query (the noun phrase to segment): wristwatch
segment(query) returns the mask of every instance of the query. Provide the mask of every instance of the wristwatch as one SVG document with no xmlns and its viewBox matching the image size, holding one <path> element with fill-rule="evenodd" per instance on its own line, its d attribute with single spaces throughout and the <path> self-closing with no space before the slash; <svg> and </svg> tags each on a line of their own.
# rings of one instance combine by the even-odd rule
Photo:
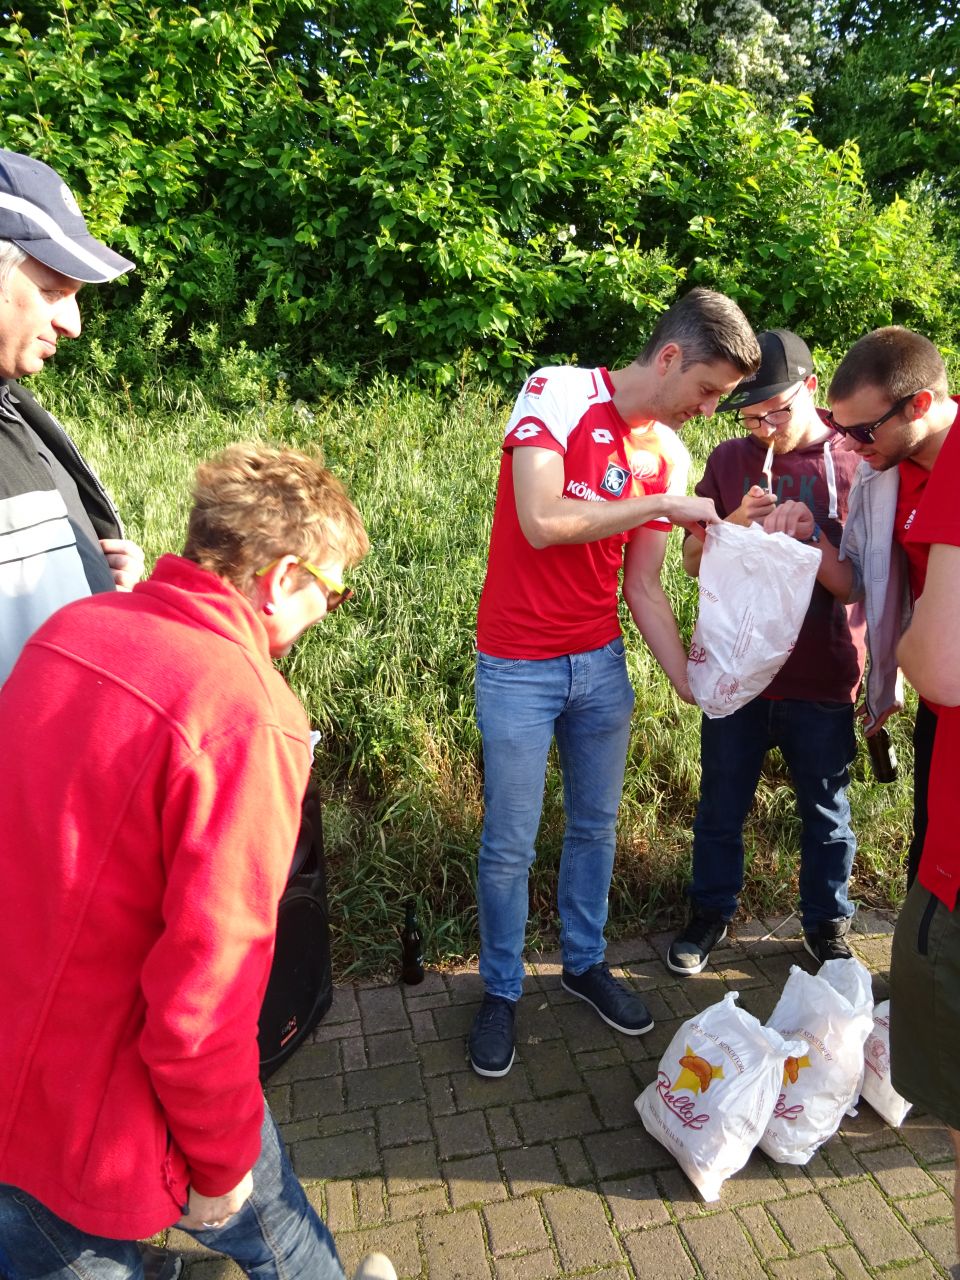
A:
<svg viewBox="0 0 960 1280">
<path fill-rule="evenodd" d="M 821 530 L 818 524 L 815 523 L 812 531 L 809 537 L 803 540 L 803 545 L 819 545 L 821 538 Z"/>
</svg>

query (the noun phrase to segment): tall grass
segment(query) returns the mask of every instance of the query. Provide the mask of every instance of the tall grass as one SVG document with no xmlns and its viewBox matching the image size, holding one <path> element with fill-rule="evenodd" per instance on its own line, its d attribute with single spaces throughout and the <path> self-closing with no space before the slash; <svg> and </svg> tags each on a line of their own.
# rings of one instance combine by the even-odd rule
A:
<svg viewBox="0 0 960 1280">
<path fill-rule="evenodd" d="M 64 388 L 47 376 L 38 394 L 63 417 L 115 496 L 131 530 L 153 557 L 181 547 L 194 463 L 232 440 L 250 438 L 321 446 L 328 464 L 347 482 L 371 533 L 372 553 L 353 575 L 358 598 L 304 638 L 286 665 L 286 674 L 323 736 L 315 770 L 323 789 L 336 966 L 341 975 L 390 971 L 398 959 L 396 934 L 405 898 L 417 897 L 429 961 L 450 962 L 469 956 L 478 948 L 473 880 L 482 809 L 480 744 L 473 718 L 472 683 L 475 609 L 483 577 L 506 404 L 485 388 L 465 388 L 457 400 L 443 402 L 390 381 L 347 399 L 306 406 L 265 394 L 257 408 L 244 412 L 220 412 L 196 389 L 163 396 L 147 411 L 126 398 L 105 400 L 79 378 Z M 680 918 L 699 779 L 699 712 L 679 702 L 626 616 L 629 665 L 637 699 L 610 907 L 611 934 Z M 772 755 L 745 833 L 749 860 L 743 906 L 752 913 L 789 912 L 795 906 L 798 836 L 792 791 L 778 756 Z M 882 788 L 868 779 L 862 755 L 850 793 L 861 847 L 851 891 L 867 903 L 893 904 L 901 891 L 901 869 L 909 833 L 909 780 Z M 550 762 L 538 858 L 531 881 L 530 943 L 547 943 L 556 937 L 555 888 L 562 829 L 562 795 L 555 761 Z M 679 567 L 679 535 L 672 536 L 664 580 L 686 638 L 695 620 L 696 588 Z M 691 425 L 684 434 L 698 476 L 707 453 L 729 429 L 729 419 Z M 906 716 L 891 727 L 902 763 L 901 779 L 911 775 Z"/>
</svg>

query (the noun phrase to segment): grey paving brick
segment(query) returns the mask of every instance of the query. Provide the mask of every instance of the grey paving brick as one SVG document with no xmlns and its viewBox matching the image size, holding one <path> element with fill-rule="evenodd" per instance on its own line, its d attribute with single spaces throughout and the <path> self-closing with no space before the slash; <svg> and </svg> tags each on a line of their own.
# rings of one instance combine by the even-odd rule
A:
<svg viewBox="0 0 960 1280">
<path fill-rule="evenodd" d="M 605 1067 L 620 1065 L 624 1061 L 619 1044 L 613 1044 L 598 1050 L 589 1049 L 580 1051 L 575 1055 L 574 1064 L 577 1071 L 581 1073 L 593 1071 Z"/>
<path fill-rule="evenodd" d="M 638 1117 L 633 1102 L 641 1091 L 636 1075 L 629 1065 L 624 1064 L 591 1072 L 586 1083 L 595 1108 L 599 1113 L 605 1128 L 618 1128 L 635 1125 Z"/>
<path fill-rule="evenodd" d="M 896 1205 L 900 1214 L 911 1228 L 919 1225 L 951 1219 L 953 1211 L 953 1202 L 941 1189 L 933 1193 L 900 1200 Z"/>
<path fill-rule="evenodd" d="M 566 1189 L 543 1194 L 542 1200 L 543 1209 L 550 1226 L 563 1270 L 572 1271 L 601 1266 L 622 1261 L 622 1253 L 610 1230 L 601 1202 L 596 1196 L 584 1190 Z"/>
<path fill-rule="evenodd" d="M 423 980 L 417 984 L 399 986 L 405 1004 L 408 1009 L 419 1006 L 425 1001 L 439 999 L 446 1001 L 450 998 L 445 976 L 441 971 L 427 968 L 424 974 Z"/>
<path fill-rule="evenodd" d="M 418 1064 L 413 1062 L 383 1067 L 371 1067 L 364 1071 L 351 1072 L 346 1079 L 347 1104 L 350 1109 L 368 1106 L 379 1106 L 423 1098 L 424 1094 L 423 1084 Z"/>
<path fill-rule="evenodd" d="M 847 1179 L 862 1176 L 863 1167 L 847 1143 L 837 1134 L 819 1148 L 814 1159 L 825 1161 L 834 1172 L 838 1178 Z M 818 1163 L 815 1167 L 813 1177 L 817 1176 L 820 1167 Z"/>
<path fill-rule="evenodd" d="M 455 1072 L 462 1072 L 468 1065 L 466 1041 L 460 1037 L 424 1043 L 419 1046 L 419 1056 L 425 1076 L 433 1076 Z"/>
<path fill-rule="evenodd" d="M 377 988 L 361 988 L 358 992 L 358 1003 L 361 1021 L 365 1035 L 369 1036 L 393 1030 L 407 1029 L 410 1025 L 401 990 L 395 986 Z"/>
<path fill-rule="evenodd" d="M 518 1104 L 515 1109 L 515 1114 L 523 1139 L 529 1143 L 552 1141 L 572 1134 L 584 1134 L 599 1130 L 603 1127 L 587 1097 L 582 1094 L 573 1094 L 561 1098 Z"/>
<path fill-rule="evenodd" d="M 422 1233 L 427 1262 L 427 1280 L 490 1280 L 491 1270 L 486 1252 L 480 1216 L 477 1210 L 466 1210 L 437 1217 L 426 1217 L 422 1223 Z"/>
<path fill-rule="evenodd" d="M 533 1197 L 524 1199 L 513 1199 L 506 1203 L 485 1205 L 483 1215 L 486 1224 L 490 1251 L 495 1259 L 510 1254 L 534 1252 L 548 1249 L 550 1244 L 538 1201 Z"/>
<path fill-rule="evenodd" d="M 340 1039 L 338 1043 L 343 1072 L 365 1069 L 369 1065 L 367 1053 L 367 1043 L 361 1035 Z"/>
<path fill-rule="evenodd" d="M 681 1224 L 681 1231 L 706 1280 L 757 1280 L 765 1274 L 756 1257 L 739 1221 L 733 1213 L 721 1212 L 698 1218 L 689 1218 Z"/>
<path fill-rule="evenodd" d="M 515 1063 L 509 1074 L 501 1079 L 483 1078 L 471 1069 L 450 1075 L 458 1110 L 472 1110 L 483 1107 L 511 1104 L 528 1100 L 533 1096 L 526 1072 L 519 1063 Z"/>
<path fill-rule="evenodd" d="M 839 1275 L 845 1280 L 869 1280 L 869 1274 L 859 1254 L 853 1246 L 848 1245 L 840 1248 L 827 1250 L 827 1255 Z"/>
<path fill-rule="evenodd" d="M 338 1025 L 357 1021 L 360 1017 L 358 1001 L 359 988 L 353 984 L 334 985 L 331 1006 L 314 1033 L 315 1041 L 323 1038 L 320 1033 Z"/>
<path fill-rule="evenodd" d="M 898 1132 L 902 1139 L 925 1165 L 953 1160 L 953 1150 L 947 1129 L 938 1121 L 931 1117 L 910 1113 Z"/>
<path fill-rule="evenodd" d="M 865 1152 L 877 1150 L 887 1146 L 897 1145 L 900 1140 L 896 1131 L 887 1126 L 869 1107 L 861 1107 L 856 1117 L 845 1117 L 840 1126 L 839 1133 L 845 1143 L 859 1157 Z"/>
<path fill-rule="evenodd" d="M 482 1110 L 461 1113 L 445 1117 L 438 1117 L 434 1123 L 436 1134 L 438 1151 L 441 1158 L 488 1153 L 493 1147 Z"/>
<path fill-rule="evenodd" d="M 421 988 L 422 994 L 414 995 L 406 994 L 404 1001 L 409 1016 L 431 1009 L 439 1007 L 447 1007 L 450 1003 L 450 994 L 441 982 L 439 988 L 432 991 L 425 991 Z"/>
<path fill-rule="evenodd" d="M 430 1215 L 444 1214 L 449 1211 L 449 1199 L 445 1185 L 402 1195 L 392 1196 L 389 1203 L 389 1215 L 391 1220 L 404 1220 L 412 1218 L 420 1218 Z"/>
<path fill-rule="evenodd" d="M 381 1147 L 388 1147 L 429 1140 L 433 1137 L 433 1133 L 426 1103 L 414 1101 L 399 1103 L 376 1109 L 377 1129 Z"/>
<path fill-rule="evenodd" d="M 379 1171 L 380 1161 L 372 1129 L 341 1135 L 308 1139 L 295 1143 L 291 1150 L 291 1159 L 295 1172 L 302 1178 L 346 1178 Z"/>
<path fill-rule="evenodd" d="M 420 1045 L 437 1040 L 439 1038 L 434 1019 L 430 1011 L 413 1012 L 409 1015 L 412 1034 L 415 1042 Z"/>
<path fill-rule="evenodd" d="M 444 975 L 444 984 L 450 995 L 452 1003 L 469 1004 L 478 1004 L 484 992 L 484 984 L 475 968 L 455 970 Z"/>
<path fill-rule="evenodd" d="M 492 1137 L 492 1144 L 495 1151 L 516 1146 L 523 1145 L 511 1108 L 504 1106 L 487 1107 L 484 1112 L 489 1130 Z"/>
<path fill-rule="evenodd" d="M 337 1043 L 332 1041 L 324 1043 L 304 1044 L 270 1077 L 271 1090 L 277 1086 L 288 1084 L 293 1081 L 301 1081 L 336 1074 L 340 1068 L 340 1061 Z"/>
<path fill-rule="evenodd" d="M 323 1205 L 317 1207 L 328 1227 L 335 1234 L 341 1231 L 354 1229 L 357 1225 L 353 1187 L 352 1182 L 330 1180 L 323 1186 Z"/>
<path fill-rule="evenodd" d="M 265 1091 L 265 1099 L 277 1123 L 281 1124 L 291 1119 L 292 1115 L 292 1088 L 290 1084 L 277 1085 L 272 1083 Z"/>
<path fill-rule="evenodd" d="M 288 1148 L 297 1142 L 307 1138 L 319 1136 L 318 1120 L 316 1116 L 311 1116 L 305 1119 L 293 1120 L 278 1126 L 283 1141 Z"/>
<path fill-rule="evenodd" d="M 508 1150 L 500 1153 L 500 1159 L 512 1196 L 521 1196 L 538 1189 L 555 1187 L 563 1185 L 563 1179 L 553 1147 L 549 1144 Z"/>
<path fill-rule="evenodd" d="M 527 1045 L 533 1043 L 550 1041 L 560 1039 L 564 1032 L 549 1002 L 541 994 L 541 998 L 525 1001 L 521 1006 L 521 1012 L 518 1018 L 518 1044 Z"/>
<path fill-rule="evenodd" d="M 701 1216 L 710 1211 L 694 1188 L 692 1184 L 671 1158 L 668 1166 L 654 1175 L 662 1198 L 668 1205 L 673 1216 L 680 1221 L 692 1216 Z"/>
<path fill-rule="evenodd" d="M 339 1112 L 344 1109 L 344 1097 L 343 1078 L 337 1075 L 326 1079 L 314 1079 L 295 1082 L 292 1087 L 292 1103 L 290 1113 L 291 1122 L 307 1117 Z"/>
<path fill-rule="evenodd" d="M 736 1213 L 757 1254 L 765 1265 L 772 1259 L 784 1256 L 787 1251 L 787 1246 L 774 1227 L 766 1206 L 761 1203 L 741 1206 Z"/>
<path fill-rule="evenodd" d="M 376 1251 L 385 1253 L 392 1260 L 399 1277 L 419 1277 L 422 1270 L 416 1223 L 383 1224 L 369 1230 L 343 1233 L 337 1237 L 336 1244 L 347 1275 L 352 1275 L 361 1258 L 369 1252 Z"/>
<path fill-rule="evenodd" d="M 424 1093 L 427 1106 L 430 1113 L 434 1117 L 451 1114 L 456 1110 L 456 1100 L 450 1076 L 443 1076 L 424 1080 Z"/>
<path fill-rule="evenodd" d="M 767 985 L 766 977 L 756 962 L 739 953 L 725 963 L 718 962 L 713 966 L 730 990 L 743 991 L 761 984 Z"/>
<path fill-rule="evenodd" d="M 762 1153 L 754 1151 L 745 1166 L 724 1183 L 722 1191 L 722 1202 L 725 1207 L 730 1207 L 763 1201 L 770 1202 L 780 1199 L 787 1193 L 781 1180 L 779 1167 L 768 1161 Z"/>
<path fill-rule="evenodd" d="M 399 1029 L 386 1033 L 366 1037 L 367 1060 L 370 1067 L 375 1067 L 417 1060 L 417 1051 L 411 1031 L 407 1029 Z"/>
<path fill-rule="evenodd" d="M 542 1250 L 534 1253 L 496 1259 L 494 1263 L 494 1275 L 497 1280 L 549 1280 L 559 1274 L 558 1264 L 551 1250 Z"/>
<path fill-rule="evenodd" d="M 358 1223 L 360 1227 L 368 1227 L 382 1222 L 385 1217 L 386 1187 L 382 1177 L 375 1176 L 356 1180 L 354 1184 L 357 1204 Z"/>
<path fill-rule="evenodd" d="M 874 1177 L 885 1195 L 894 1200 L 930 1192 L 934 1189 L 935 1183 L 917 1164 L 913 1151 L 898 1142 L 895 1146 L 863 1153 L 859 1160 Z"/>
<path fill-rule="evenodd" d="M 569 1138 L 558 1141 L 554 1145 L 567 1185 L 578 1185 L 593 1181 L 594 1176 L 592 1167 L 588 1159 L 582 1142 L 577 1138 Z"/>
<path fill-rule="evenodd" d="M 636 936 L 630 938 L 618 939 L 607 944 L 605 956 L 606 962 L 613 968 L 629 971 L 630 967 L 655 960 L 656 952 L 647 939 L 641 936 Z"/>
<path fill-rule="evenodd" d="M 358 1015 L 354 1020 L 341 1023 L 331 1023 L 326 1020 L 322 1021 L 314 1035 L 314 1043 L 325 1043 L 331 1041 L 337 1042 L 351 1038 L 355 1039 L 362 1036 L 362 1027 Z"/>
<path fill-rule="evenodd" d="M 458 1038 L 465 1041 L 468 1035 L 475 1015 L 479 1005 L 468 1005 L 454 1004 L 447 1008 L 437 1008 L 432 1011 L 432 1019 L 438 1035 L 442 1039 L 451 1039 Z"/>
<path fill-rule="evenodd" d="M 656 1280 L 694 1280 L 698 1275 L 696 1267 L 688 1255 L 677 1227 L 671 1226 L 634 1233 L 625 1238 L 624 1244 L 632 1264 L 634 1275 L 639 1278 L 656 1277 Z"/>
<path fill-rule="evenodd" d="M 339 1134 L 352 1132 L 373 1127 L 375 1119 L 373 1109 L 360 1109 L 362 1110 L 329 1115 L 322 1115 L 317 1118 L 317 1126 L 321 1136 L 333 1136 Z"/>
<path fill-rule="evenodd" d="M 496 1159 L 491 1153 L 457 1160 L 446 1161 L 441 1164 L 442 1177 L 448 1186 L 451 1203 L 455 1210 L 469 1205 L 507 1199 L 508 1194 L 501 1178 Z"/>
<path fill-rule="evenodd" d="M 794 1252 L 803 1253 L 826 1246 L 846 1244 L 849 1239 L 834 1220 L 820 1196 L 816 1192 L 780 1200 L 769 1205 L 769 1212 L 776 1221 Z"/>
<path fill-rule="evenodd" d="M 619 1132 L 614 1131 L 587 1135 L 583 1138 L 583 1144 L 589 1159 L 601 1180 L 675 1166 L 675 1161 L 670 1153 L 646 1133 L 638 1119 L 633 1127 Z"/>
<path fill-rule="evenodd" d="M 957 1267 L 957 1246 L 953 1220 L 946 1222 L 925 1225 L 915 1228 L 915 1234 L 925 1250 L 933 1257 L 938 1264 L 946 1270 Z"/>
<path fill-rule="evenodd" d="M 385 1150 L 382 1156 L 382 1168 L 389 1195 L 402 1194 L 441 1183 L 441 1176 L 435 1146 L 431 1141 Z"/>
<path fill-rule="evenodd" d="M 631 1178 L 611 1181 L 601 1184 L 601 1190 L 608 1204 L 612 1218 L 618 1229 L 624 1233 L 663 1224 L 669 1221 L 669 1211 L 660 1196 L 652 1176 L 641 1174 Z"/>
<path fill-rule="evenodd" d="M 896 1273 L 896 1280 L 928 1280 L 928 1278 L 938 1277 L 942 1274 L 927 1258 L 899 1269 Z"/>
<path fill-rule="evenodd" d="M 866 1180 L 825 1189 L 822 1196 L 839 1220 L 869 1266 L 879 1266 L 886 1263 L 912 1260 L 921 1253 L 916 1241 L 897 1219 L 893 1211 L 876 1188 Z"/>
<path fill-rule="evenodd" d="M 522 1047 L 522 1056 L 530 1076 L 534 1095 L 540 1099 L 576 1091 L 583 1088 L 583 1082 L 569 1049 L 560 1039 L 534 1044 L 527 1044 Z"/>
<path fill-rule="evenodd" d="M 835 1272 L 826 1253 L 809 1253 L 801 1257 L 775 1261 L 770 1264 L 770 1274 L 777 1280 L 835 1280 Z"/>
</svg>

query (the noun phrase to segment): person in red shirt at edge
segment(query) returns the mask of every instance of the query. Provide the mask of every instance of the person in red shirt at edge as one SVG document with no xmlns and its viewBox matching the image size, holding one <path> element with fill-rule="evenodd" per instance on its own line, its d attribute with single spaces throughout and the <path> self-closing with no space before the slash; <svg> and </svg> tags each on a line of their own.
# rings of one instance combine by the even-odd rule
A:
<svg viewBox="0 0 960 1280">
<path fill-rule="evenodd" d="M 288 877 L 310 765 L 309 726 L 303 709 L 272 662 L 349 595 L 340 578 L 369 548 L 360 517 L 335 478 L 307 454 L 238 443 L 199 468 L 184 556 L 163 555 L 150 578 L 128 594 L 102 593 L 66 605 L 33 633 L 0 694 L 0 829 L 4 834 L 0 897 L 6 911 L 0 945 L 0 1271 L 5 1280 L 143 1277 L 136 1240 L 175 1224 L 262 1279 L 343 1280 L 332 1240 L 293 1173 L 259 1085 L 257 1027 L 273 952 L 278 903 Z M 368 1261 L 365 1273 L 396 1278 L 383 1256 Z"/>
<path fill-rule="evenodd" d="M 563 780 L 566 826 L 558 885 L 564 988 L 589 1002 L 607 1023 L 627 1035 L 643 1034 L 654 1024 L 636 992 L 612 976 L 604 961 L 607 905 L 633 701 L 618 618 L 618 585 L 640 632 L 683 701 L 693 702 L 686 676 L 686 654 L 659 578 L 670 526 L 717 521 L 712 500 L 685 496 L 688 457 L 674 433 L 695 416 L 711 416 L 723 396 L 760 363 L 756 339 L 743 313 L 728 297 L 697 287 L 662 315 L 641 355 L 621 369 L 561 367 L 540 369 L 525 382 L 506 428 L 485 583 L 479 604 L 476 679 L 477 720 L 483 743 L 485 813 L 478 864 L 480 974 L 486 991 L 469 1036 L 470 1063 L 481 1076 L 503 1077 L 513 1064 L 515 1008 L 522 992 L 529 868 L 534 860 L 549 746 L 556 737 Z"/>
<path fill-rule="evenodd" d="M 903 706 L 902 683 L 895 648 L 924 589 L 928 547 L 911 536 L 916 513 L 943 446 L 960 417 L 960 397 L 949 396 L 946 368 L 938 350 L 926 337 L 898 326 L 887 326 L 865 335 L 851 348 L 837 368 L 828 391 L 830 424 L 845 437 L 845 445 L 862 459 L 850 496 L 840 551 L 822 541 L 819 580 L 844 601 L 863 601 L 867 626 L 867 672 L 862 712 L 867 737 L 877 732 L 891 714 Z M 927 824 L 927 786 L 937 726 L 936 708 L 921 696 L 914 726 L 914 830 L 907 858 L 907 888 L 915 880 Z M 766 523 L 802 538 L 808 535 L 814 518 L 802 503 L 781 506 Z"/>
<path fill-rule="evenodd" d="M 960 876 L 960 806 L 956 779 L 960 776 L 960 652 L 956 643 L 960 620 L 960 430 L 951 431 L 940 452 L 906 539 L 908 550 L 927 553 L 925 586 L 897 652 L 904 672 L 921 696 L 937 707 L 937 722 L 928 789 L 928 823 L 915 881 L 908 892 L 895 929 L 890 973 L 891 1011 L 890 1038 L 892 1084 L 903 1097 L 927 1110 L 948 1126 L 956 1157 L 960 1160 L 960 1074 L 956 1067 L 960 1047 L 960 921 L 956 907 Z M 960 1178 L 955 1177 L 954 1204 L 957 1256 L 960 1260 Z"/>
<path fill-rule="evenodd" d="M 778 746 L 789 769 L 801 823 L 800 896 L 804 946 L 817 963 L 852 955 L 845 939 L 853 909 L 846 892 L 857 844 L 850 826 L 849 769 L 855 755 L 854 706 L 864 670 L 863 624 L 824 585 L 816 583 L 793 652 L 762 694 L 734 713 L 720 719 L 701 718 L 701 793 L 693 829 L 690 919 L 669 949 L 667 963 L 672 971 L 689 976 L 702 971 L 736 911 L 744 873 L 743 826 L 752 803 L 767 750 Z M 736 411 L 743 435 L 720 443 L 710 455 L 696 493 L 714 499 L 719 516 L 735 525 L 764 522 L 782 501 L 803 502 L 813 510 L 816 522 L 807 541 L 838 548 L 857 462 L 814 404 L 817 382 L 809 346 L 796 334 L 779 328 L 757 335 L 763 358 L 759 371 L 740 385 L 719 411 Z M 689 535 L 684 544 L 684 567 L 694 576 L 699 574 L 703 542 Z"/>
</svg>

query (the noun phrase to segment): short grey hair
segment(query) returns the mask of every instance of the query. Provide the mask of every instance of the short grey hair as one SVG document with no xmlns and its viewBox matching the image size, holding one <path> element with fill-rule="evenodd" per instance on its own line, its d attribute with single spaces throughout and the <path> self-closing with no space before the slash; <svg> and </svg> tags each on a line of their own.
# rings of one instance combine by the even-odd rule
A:
<svg viewBox="0 0 960 1280">
<path fill-rule="evenodd" d="M 10 240 L 0 239 L 0 291 L 5 289 L 13 269 L 26 260 L 29 255 L 23 251 L 20 247 Z"/>
</svg>

